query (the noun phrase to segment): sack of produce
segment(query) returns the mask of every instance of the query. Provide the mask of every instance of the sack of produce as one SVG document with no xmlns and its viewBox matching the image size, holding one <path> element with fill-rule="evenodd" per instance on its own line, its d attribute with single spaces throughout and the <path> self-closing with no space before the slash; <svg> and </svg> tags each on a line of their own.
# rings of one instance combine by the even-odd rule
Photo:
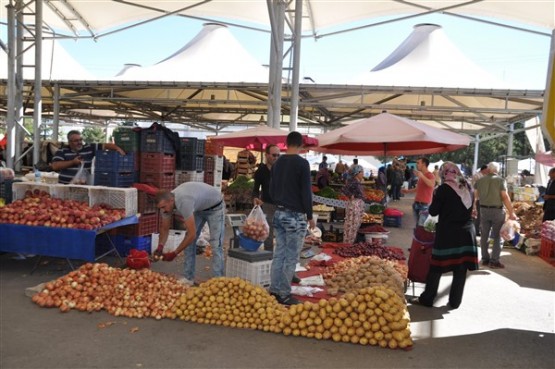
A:
<svg viewBox="0 0 555 369">
<path fill-rule="evenodd" d="M 501 238 L 506 241 L 512 241 L 515 237 L 515 233 L 519 232 L 520 230 L 520 224 L 515 220 L 510 220 L 510 219 L 505 222 L 501 228 L 500 233 Z"/>
<path fill-rule="evenodd" d="M 262 242 L 266 240 L 269 234 L 269 226 L 267 222 L 266 217 L 262 210 L 260 206 L 256 205 L 251 211 L 243 227 L 243 235 L 256 241 Z"/>
<path fill-rule="evenodd" d="M 129 255 L 127 256 L 126 263 L 129 268 L 136 269 L 150 268 L 150 264 L 149 255 L 146 251 L 142 250 L 140 251 L 136 249 L 131 249 Z"/>
</svg>

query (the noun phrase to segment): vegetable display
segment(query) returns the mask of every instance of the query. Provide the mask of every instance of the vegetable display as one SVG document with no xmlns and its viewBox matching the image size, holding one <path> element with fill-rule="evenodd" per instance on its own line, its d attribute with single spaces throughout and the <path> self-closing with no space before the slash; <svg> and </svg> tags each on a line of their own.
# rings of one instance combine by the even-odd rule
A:
<svg viewBox="0 0 555 369">
<path fill-rule="evenodd" d="M 51 282 L 46 283 L 42 291 L 32 296 L 32 301 L 42 307 L 58 307 L 62 313 L 73 309 L 90 312 L 104 310 L 113 315 L 118 316 L 141 318 L 151 317 L 157 319 L 169 317 L 170 309 L 177 298 L 187 290 L 187 286 L 177 282 L 175 278 L 144 269 L 139 270 L 114 268 L 102 263 L 95 264 L 87 263 L 76 270 Z"/>
<path fill-rule="evenodd" d="M 339 248 L 333 251 L 334 253 L 340 256 L 348 258 L 355 258 L 361 256 L 377 256 L 383 259 L 392 260 L 404 260 L 406 259 L 404 255 L 400 253 L 396 252 L 389 248 L 377 243 L 360 242 L 355 244 Z"/>
<path fill-rule="evenodd" d="M 46 192 L 35 189 L 34 191 L 26 190 L 25 197 L 0 208 L 0 223 L 18 224 L 32 226 L 38 226 L 81 229 L 86 230 L 93 230 L 122 219 L 125 214 L 125 209 L 112 209 L 111 206 L 103 204 L 90 207 L 87 203 L 74 200 L 63 200 L 58 198 L 54 198 Z"/>
</svg>

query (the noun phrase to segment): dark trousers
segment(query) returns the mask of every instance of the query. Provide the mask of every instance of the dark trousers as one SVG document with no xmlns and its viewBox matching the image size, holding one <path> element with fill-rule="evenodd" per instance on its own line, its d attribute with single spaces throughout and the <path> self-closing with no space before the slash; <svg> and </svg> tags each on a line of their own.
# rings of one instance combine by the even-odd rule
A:
<svg viewBox="0 0 555 369">
<path fill-rule="evenodd" d="M 453 308 L 457 308 L 461 305 L 466 279 L 467 269 L 457 270 L 453 271 L 453 276 L 449 296 L 449 305 Z M 419 298 L 420 303 L 427 306 L 432 306 L 437 294 L 442 273 L 441 272 L 429 271 L 426 281 L 426 286 L 424 291 Z"/>
<path fill-rule="evenodd" d="M 477 236 L 479 236 L 481 235 L 480 218 L 480 213 L 479 202 L 478 200 L 476 206 L 477 212 L 477 216 L 474 220 L 475 231 Z"/>
</svg>

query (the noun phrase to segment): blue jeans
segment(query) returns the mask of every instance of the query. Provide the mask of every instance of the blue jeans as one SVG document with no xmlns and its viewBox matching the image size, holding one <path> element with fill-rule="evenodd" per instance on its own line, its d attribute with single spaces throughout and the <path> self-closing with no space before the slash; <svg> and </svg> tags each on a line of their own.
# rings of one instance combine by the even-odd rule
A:
<svg viewBox="0 0 555 369">
<path fill-rule="evenodd" d="M 288 297 L 291 293 L 291 283 L 303 244 L 307 228 L 306 214 L 281 209 L 277 209 L 273 219 L 276 241 L 271 268 L 271 284 L 269 289 L 270 293 L 276 294 L 283 298 Z"/>
<path fill-rule="evenodd" d="M 198 211 L 194 213 L 196 232 L 196 237 L 193 243 L 184 250 L 185 257 L 184 266 L 184 277 L 192 281 L 195 275 L 196 250 L 196 246 L 198 239 L 205 224 L 208 223 L 210 235 L 209 243 L 212 249 L 212 271 L 214 277 L 219 277 L 224 275 L 224 263 L 223 246 L 225 230 L 225 222 L 224 215 L 225 205 L 223 202 L 217 208 L 206 211 Z"/>
<path fill-rule="evenodd" d="M 415 219 L 415 224 L 418 225 L 419 221 L 420 212 L 425 211 L 426 211 L 429 209 L 429 205 L 421 204 L 415 202 L 412 206 Z"/>
</svg>

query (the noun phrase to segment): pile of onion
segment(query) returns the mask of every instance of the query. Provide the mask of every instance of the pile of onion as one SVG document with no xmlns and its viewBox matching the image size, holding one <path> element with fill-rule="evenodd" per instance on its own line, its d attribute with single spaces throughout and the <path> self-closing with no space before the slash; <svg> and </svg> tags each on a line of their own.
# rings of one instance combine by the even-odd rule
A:
<svg viewBox="0 0 555 369">
<path fill-rule="evenodd" d="M 158 319 L 171 316 L 170 310 L 177 298 L 187 291 L 187 286 L 178 282 L 175 278 L 145 269 L 138 270 L 114 268 L 102 263 L 95 264 L 87 263 L 76 270 L 51 282 L 46 283 L 43 290 L 32 297 L 32 301 L 43 307 L 58 307 L 63 313 L 73 309 L 90 312 L 104 309 L 112 315 L 138 318 L 151 317 Z"/>
<path fill-rule="evenodd" d="M 247 219 L 243 227 L 243 233 L 245 236 L 254 240 L 262 242 L 266 240 L 269 234 L 269 228 L 268 224 L 264 221 L 253 219 Z"/>
</svg>

